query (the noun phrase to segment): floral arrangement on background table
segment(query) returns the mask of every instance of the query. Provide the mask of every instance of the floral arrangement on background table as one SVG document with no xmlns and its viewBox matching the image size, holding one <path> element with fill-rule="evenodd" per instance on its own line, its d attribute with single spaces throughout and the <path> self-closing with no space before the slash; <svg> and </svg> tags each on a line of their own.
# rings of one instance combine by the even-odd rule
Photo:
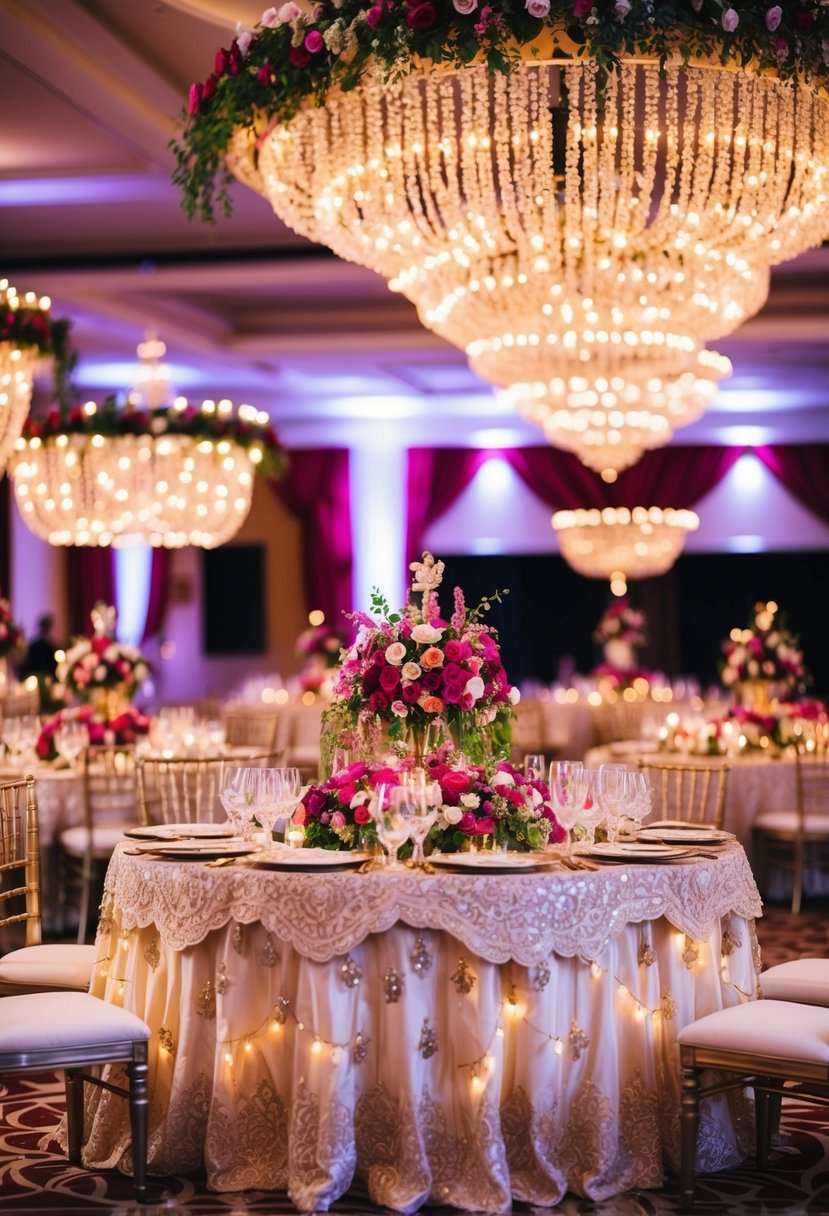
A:
<svg viewBox="0 0 829 1216">
<path fill-rule="evenodd" d="M 805 724 L 813 724 L 827 721 L 827 708 L 824 702 L 815 699 L 793 702 L 775 702 L 767 712 L 760 712 L 737 705 L 725 716 L 711 720 L 708 751 L 713 754 L 736 753 L 744 749 L 769 751 L 772 755 L 780 752 L 797 739 L 803 732 Z"/>
<path fill-rule="evenodd" d="M 650 682 L 650 673 L 640 668 L 637 662 L 637 649 L 647 643 L 647 617 L 643 611 L 633 608 L 625 597 L 617 601 L 606 610 L 592 634 L 592 641 L 603 648 L 604 661 L 593 669 L 592 674 L 616 689 L 623 689 L 633 686 L 635 681 L 645 680 L 645 692 Z"/>
<path fill-rule="evenodd" d="M 76 721 L 84 723 L 87 727 L 90 746 L 107 744 L 129 746 L 150 732 L 151 719 L 133 705 L 129 705 L 112 719 L 104 719 L 90 704 L 62 710 L 44 722 L 35 747 L 38 758 L 45 762 L 53 762 L 61 756 L 55 740 L 58 732 L 65 723 Z"/>
<path fill-rule="evenodd" d="M 756 65 L 756 69 L 790 79 L 800 73 L 819 82 L 828 80 L 829 9 L 810 0 L 787 6 L 754 3 L 732 6 L 725 0 L 654 0 L 646 5 L 623 0 L 603 5 L 586 0 L 495 0 L 479 6 L 476 0 L 458 0 L 438 5 L 429 0 L 410 0 L 396 5 L 355 0 L 321 0 L 317 4 L 291 2 L 265 9 L 256 28 L 239 32 L 228 47 L 217 50 L 212 71 L 204 81 L 190 85 L 181 140 L 173 145 L 177 161 L 174 181 L 182 187 L 185 212 L 209 219 L 232 210 L 228 189 L 231 179 L 225 158 L 237 130 L 254 125 L 259 131 L 293 116 L 305 103 L 320 104 L 332 89 L 349 90 L 370 74 L 380 83 L 411 71 L 424 62 L 459 67 L 481 56 L 492 70 L 508 71 L 519 48 L 546 34 L 554 36 L 560 51 L 575 58 L 586 54 L 606 70 L 625 54 L 641 53 L 664 61 L 678 53 L 685 62 L 697 58 Z"/>
<path fill-rule="evenodd" d="M 429 835 L 430 847 L 445 852 L 459 852 L 467 842 L 481 843 L 485 837 L 497 845 L 523 851 L 543 848 L 548 842 L 559 843 L 566 837 L 551 804 L 549 787 L 542 780 L 528 779 L 509 763 L 499 761 L 489 773 L 481 766 L 452 767 L 454 752 L 451 745 L 445 745 L 423 761 L 429 779 L 439 787 L 441 801 L 438 818 Z M 399 786 L 403 775 L 414 766 L 411 757 L 397 765 L 368 765 L 359 761 L 337 772 L 321 784 L 309 788 L 292 816 L 292 823 L 303 828 L 306 845 L 338 850 L 354 849 L 373 844 L 376 837 L 369 805 L 381 787 Z"/>
<path fill-rule="evenodd" d="M 11 604 L 8 598 L 0 596 L 0 658 L 5 659 L 21 655 L 26 647 L 24 629 L 14 621 Z"/>
<path fill-rule="evenodd" d="M 341 651 L 346 644 L 345 634 L 328 626 L 324 621 L 310 626 L 301 633 L 295 645 L 295 652 L 303 661 L 299 676 L 300 685 L 303 691 L 309 691 L 320 696 L 330 696 L 335 680 L 335 674 L 340 662 Z"/>
<path fill-rule="evenodd" d="M 803 690 L 810 682 L 799 646 L 799 639 L 786 626 L 785 616 L 774 601 L 756 603 L 747 629 L 734 628 L 722 646 L 724 657 L 720 664 L 720 678 L 726 688 L 733 691 L 742 705 L 761 714 L 769 714 L 774 699 L 782 699 L 798 689 Z"/>
<path fill-rule="evenodd" d="M 116 617 L 114 608 L 98 601 L 91 613 L 93 636 L 76 639 L 57 669 L 57 679 L 81 701 L 92 702 L 103 720 L 114 719 L 126 711 L 130 700 L 150 674 L 150 667 L 137 647 L 118 641 L 114 636 Z"/>
<path fill-rule="evenodd" d="M 449 736 L 464 753 L 476 761 L 505 759 L 508 754 L 512 708 L 521 696 L 509 683 L 502 663 L 496 632 L 481 619 L 503 592 L 485 598 L 473 609 L 467 608 L 462 590 L 455 587 L 453 611 L 449 621 L 441 617 L 437 591 L 442 580 L 444 564 L 425 552 L 422 561 L 410 564 L 414 575 L 411 593 L 423 595 L 420 604 L 410 600 L 401 612 L 392 613 L 380 592 L 374 591 L 371 616 L 361 612 L 349 615 L 359 630 L 356 640 L 344 656 L 333 692 L 331 712 L 325 720 L 330 744 L 375 752 L 384 741 L 408 741 L 418 759 Z"/>
</svg>

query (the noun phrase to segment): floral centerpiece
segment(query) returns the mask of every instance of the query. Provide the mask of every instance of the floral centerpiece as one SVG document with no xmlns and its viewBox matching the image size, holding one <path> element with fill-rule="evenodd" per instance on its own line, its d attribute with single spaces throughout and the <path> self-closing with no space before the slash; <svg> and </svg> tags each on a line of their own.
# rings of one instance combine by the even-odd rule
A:
<svg viewBox="0 0 829 1216">
<path fill-rule="evenodd" d="M 647 673 L 639 670 L 636 659 L 636 649 L 646 643 L 646 629 L 647 621 L 645 613 L 632 607 L 625 597 L 610 606 L 604 613 L 592 635 L 592 640 L 603 648 L 604 662 L 596 667 L 593 674 L 608 680 L 616 687 L 626 687 L 639 677 L 647 678 Z"/>
<path fill-rule="evenodd" d="M 767 713 L 774 698 L 782 698 L 799 686 L 803 688 L 810 682 L 797 637 L 786 627 L 785 618 L 774 601 L 756 603 L 747 629 L 733 629 L 722 647 L 724 657 L 720 665 L 720 678 L 725 687 L 734 691 L 740 701 L 748 708 Z"/>
<path fill-rule="evenodd" d="M 324 623 L 312 625 L 301 633 L 295 645 L 295 651 L 303 660 L 299 678 L 302 689 L 320 695 L 330 695 L 335 679 L 335 673 L 340 661 L 341 650 L 347 642 L 343 633 L 333 629 Z"/>
<path fill-rule="evenodd" d="M 548 842 L 561 843 L 566 834 L 556 818 L 547 784 L 542 781 L 526 778 L 509 763 L 499 762 L 489 774 L 483 767 L 471 765 L 465 769 L 452 768 L 453 749 L 447 744 L 425 760 L 426 771 L 439 788 L 441 801 L 439 816 L 428 837 L 432 847 L 448 853 L 461 850 L 467 842 L 479 842 L 487 836 L 500 846 L 521 850 L 542 849 Z M 398 766 L 374 766 L 359 762 L 351 765 L 308 790 L 292 816 L 292 823 L 303 827 L 307 845 L 335 849 L 353 849 L 373 842 L 376 838 L 369 805 L 379 788 L 399 786 L 402 774 L 413 765 L 410 757 Z"/>
<path fill-rule="evenodd" d="M 150 727 L 150 719 L 133 705 L 129 705 L 120 713 L 108 720 L 96 713 L 91 704 L 62 710 L 44 722 L 36 744 L 37 757 L 46 763 L 58 759 L 59 753 L 56 742 L 56 736 L 61 726 L 74 720 L 87 725 L 90 746 L 108 744 L 128 746 L 135 743 L 139 737 L 148 734 Z"/>
<path fill-rule="evenodd" d="M 812 0 L 783 6 L 752 2 L 733 6 L 726 0 L 656 0 L 644 5 L 625 0 L 601 4 L 593 0 L 516 0 L 454 0 L 453 4 L 414 0 L 399 4 L 356 0 L 319 0 L 315 4 L 289 2 L 265 9 L 255 29 L 240 31 L 227 48 L 218 49 L 211 73 L 190 87 L 181 140 L 173 146 L 178 161 L 174 180 L 183 188 L 185 212 L 213 219 L 217 211 L 230 214 L 228 150 L 240 127 L 262 131 L 293 116 L 304 105 L 322 104 L 332 90 L 348 91 L 370 74 L 379 81 L 393 80 L 425 63 L 463 67 L 478 58 L 494 71 L 509 72 L 521 47 L 533 44 L 543 35 L 554 38 L 559 54 L 592 59 L 604 70 L 614 67 L 623 55 L 637 53 L 665 61 L 678 53 L 684 61 L 713 58 L 724 64 L 750 64 L 782 78 L 801 77 L 825 84 L 829 78 L 829 8 Z"/>
<path fill-rule="evenodd" d="M 80 701 L 94 701 L 106 721 L 126 711 L 129 701 L 150 673 L 150 667 L 137 647 L 117 641 L 114 637 L 115 609 L 99 601 L 92 610 L 93 636 L 77 639 L 68 651 L 64 660 L 58 665 L 57 677 Z M 114 707 L 119 713 L 112 713 Z"/>
<path fill-rule="evenodd" d="M 827 706 L 821 701 L 813 698 L 795 702 L 775 702 L 767 712 L 760 712 L 737 705 L 726 715 L 712 720 L 709 724 L 709 752 L 715 754 L 737 750 L 742 746 L 750 750 L 759 749 L 773 754 L 784 749 L 803 733 L 804 724 L 814 724 L 827 721 Z"/>
<path fill-rule="evenodd" d="M 68 399 L 69 377 L 78 356 L 70 346 L 70 322 L 65 319 L 56 319 L 51 316 L 50 302 L 47 298 L 38 299 L 32 292 L 21 296 L 6 279 L 0 282 L 0 342 L 23 351 L 30 351 L 38 359 L 53 358 L 54 364 L 55 396 L 60 402 Z"/>
<path fill-rule="evenodd" d="M 475 609 L 467 609 L 462 589 L 455 587 L 453 613 L 447 621 L 440 614 L 437 590 L 442 580 L 444 564 L 425 552 L 422 561 L 410 564 L 414 574 L 412 593 L 423 593 L 420 604 L 410 600 L 403 611 L 393 614 L 379 591 L 373 595 L 372 615 L 358 612 L 350 615 L 359 628 L 357 639 L 345 655 L 333 693 L 332 712 L 328 719 L 342 736 L 349 727 L 352 735 L 342 743 L 353 744 L 353 733 L 369 741 L 381 728 L 391 742 L 409 737 L 415 754 L 421 757 L 436 738 L 426 739 L 430 727 L 452 736 L 472 759 L 507 757 L 512 706 L 521 698 L 518 690 L 509 684 L 501 659 L 496 632 L 481 619 L 501 593 L 483 599 Z"/>
</svg>

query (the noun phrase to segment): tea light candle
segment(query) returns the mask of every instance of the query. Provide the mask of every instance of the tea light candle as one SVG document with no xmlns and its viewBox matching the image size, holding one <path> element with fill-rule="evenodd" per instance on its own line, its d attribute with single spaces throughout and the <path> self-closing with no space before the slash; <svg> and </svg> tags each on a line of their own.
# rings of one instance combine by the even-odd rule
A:
<svg viewBox="0 0 829 1216">
<path fill-rule="evenodd" d="M 290 827 L 286 834 L 286 841 L 290 848 L 302 848 L 304 844 L 304 830 L 300 827 Z"/>
</svg>

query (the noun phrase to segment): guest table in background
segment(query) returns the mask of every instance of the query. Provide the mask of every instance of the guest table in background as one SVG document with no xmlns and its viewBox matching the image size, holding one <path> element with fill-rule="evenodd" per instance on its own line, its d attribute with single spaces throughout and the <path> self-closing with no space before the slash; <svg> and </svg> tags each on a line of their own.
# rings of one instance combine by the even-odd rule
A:
<svg viewBox="0 0 829 1216">
<path fill-rule="evenodd" d="M 552 1207 L 567 1190 L 599 1199 L 631 1189 L 660 1186 L 665 1165 L 677 1166 L 679 1089 L 675 1040 L 679 1029 L 701 1015 L 755 996 L 757 958 L 753 921 L 761 906 L 744 852 L 734 844 L 717 856 L 663 866 L 612 867 L 592 873 L 547 868 L 524 874 L 388 872 L 297 873 L 237 864 L 224 869 L 133 854 L 118 846 L 107 875 L 93 991 L 140 1014 L 150 1025 L 150 1169 L 161 1174 L 206 1170 L 209 1187 L 219 1191 L 283 1189 L 302 1211 L 325 1210 L 359 1177 L 375 1204 L 410 1213 L 428 1201 L 465 1209 L 507 1213 L 514 1199 Z M 129 1133 L 123 1105 L 103 1091 L 89 1096 L 85 1158 L 90 1165 L 129 1164 Z M 700 1168 L 722 1168 L 742 1158 L 728 1104 L 719 1097 L 705 1113 L 700 1141 Z"/>
</svg>

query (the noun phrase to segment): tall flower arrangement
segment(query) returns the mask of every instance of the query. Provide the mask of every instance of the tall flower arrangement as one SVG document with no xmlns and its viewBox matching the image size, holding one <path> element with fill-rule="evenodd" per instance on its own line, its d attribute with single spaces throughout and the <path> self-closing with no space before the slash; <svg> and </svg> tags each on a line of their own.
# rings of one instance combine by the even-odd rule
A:
<svg viewBox="0 0 829 1216">
<path fill-rule="evenodd" d="M 756 603 L 746 629 L 733 629 L 722 645 L 723 657 L 720 666 L 721 681 L 729 689 L 753 681 L 765 681 L 790 692 L 799 685 L 806 686 L 811 680 L 805 668 L 798 638 L 786 626 L 785 616 L 774 601 Z"/>
<path fill-rule="evenodd" d="M 411 592 L 423 596 L 419 604 L 411 600 L 403 611 L 393 614 L 383 596 L 376 591 L 372 604 L 373 615 L 357 612 L 351 617 L 359 628 L 357 639 L 344 658 L 334 690 L 332 720 L 346 721 L 368 733 L 375 722 L 383 725 L 390 740 L 404 739 L 407 733 L 422 741 L 426 729 L 438 725 L 462 739 L 464 751 L 482 758 L 494 738 L 496 752 L 503 754 L 509 741 L 502 734 L 520 694 L 509 683 L 502 663 L 496 632 L 481 619 L 497 596 L 485 597 L 475 609 L 467 608 L 462 590 L 455 587 L 453 613 L 447 621 L 440 614 L 437 590 L 442 580 L 444 565 L 425 552 L 421 562 L 412 563 L 414 578 Z"/>
<path fill-rule="evenodd" d="M 98 602 L 92 612 L 93 636 L 76 639 L 57 669 L 57 680 L 67 686 L 80 700 L 89 700 L 99 690 L 122 689 L 126 698 L 132 697 L 150 673 L 150 667 L 137 647 L 117 641 L 114 636 L 115 620 L 114 608 Z"/>
<path fill-rule="evenodd" d="M 0 658 L 6 658 L 21 655 L 25 648 L 25 637 L 23 629 L 14 621 L 10 601 L 4 597 L 0 597 Z"/>
<path fill-rule="evenodd" d="M 632 607 L 625 597 L 610 606 L 604 613 L 592 635 L 592 640 L 603 648 L 604 661 L 594 669 L 594 675 L 610 682 L 614 687 L 623 688 L 632 684 L 638 678 L 648 679 L 647 674 L 638 668 L 636 650 L 647 642 L 647 619 L 645 613 Z"/>
</svg>

